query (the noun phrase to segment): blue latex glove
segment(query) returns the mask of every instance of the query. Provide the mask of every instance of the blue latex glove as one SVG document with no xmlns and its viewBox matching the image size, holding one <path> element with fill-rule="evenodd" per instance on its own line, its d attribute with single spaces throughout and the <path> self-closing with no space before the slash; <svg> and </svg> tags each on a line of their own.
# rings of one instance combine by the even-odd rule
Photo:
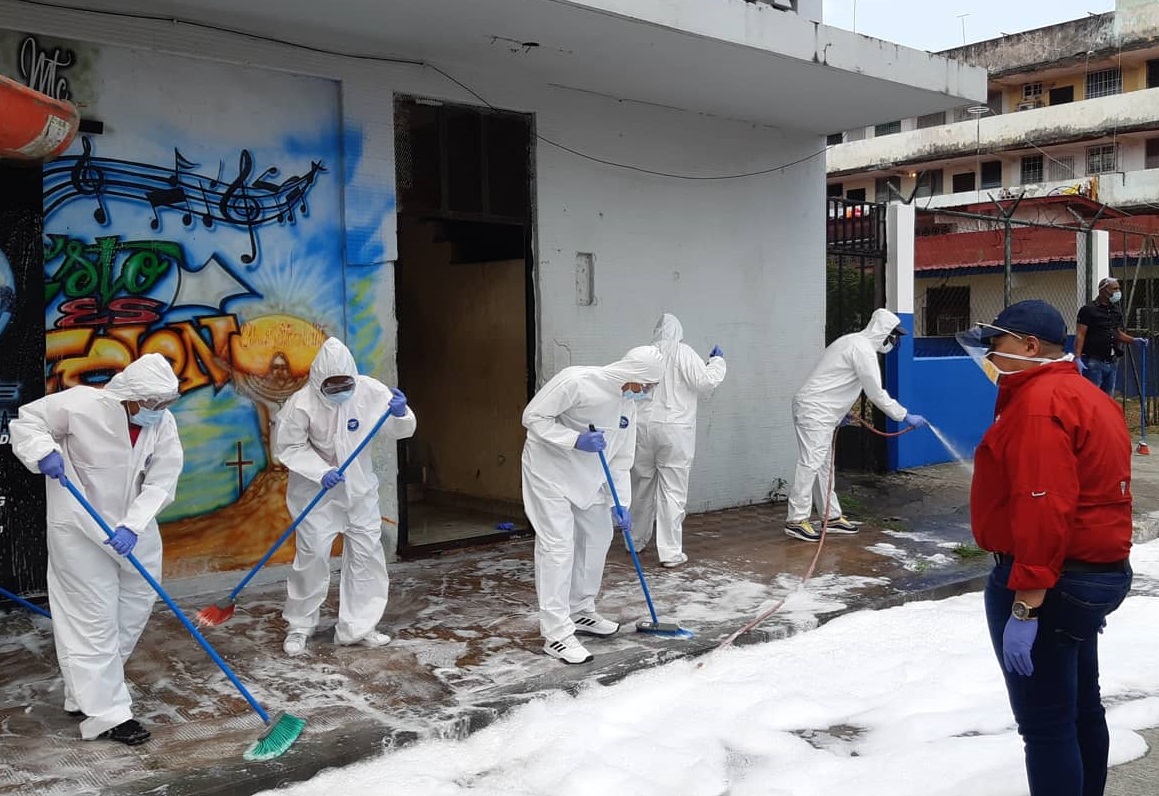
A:
<svg viewBox="0 0 1159 796">
<path fill-rule="evenodd" d="M 137 534 L 124 526 L 118 526 L 115 530 L 114 535 L 106 539 L 104 544 L 111 546 L 115 552 L 123 556 L 129 555 L 134 548 L 138 540 Z"/>
<path fill-rule="evenodd" d="M 1011 616 L 1008 620 L 1003 633 L 1003 661 L 1007 671 L 1029 677 L 1033 674 L 1033 665 L 1031 653 L 1038 630 L 1038 619 L 1019 620 Z"/>
<path fill-rule="evenodd" d="M 614 523 L 624 531 L 630 533 L 632 528 L 632 522 L 629 509 L 623 507 L 617 508 L 613 508 Z"/>
<path fill-rule="evenodd" d="M 916 428 L 921 428 L 929 425 L 928 421 L 923 416 L 913 413 L 908 413 L 904 419 L 904 422 L 910 426 Z"/>
<path fill-rule="evenodd" d="M 407 412 L 407 399 L 405 395 L 402 391 L 391 387 L 392 397 L 389 402 L 389 408 L 392 415 L 398 417 L 404 417 Z"/>
<path fill-rule="evenodd" d="M 59 480 L 63 478 L 65 474 L 65 469 L 63 457 L 58 451 L 52 451 L 44 457 L 38 463 L 38 468 L 41 473 L 51 478 Z"/>
<path fill-rule="evenodd" d="M 606 446 L 606 441 L 602 431 L 586 431 L 580 433 L 575 444 L 575 448 L 579 450 L 592 453 L 596 453 L 605 450 Z"/>
<path fill-rule="evenodd" d="M 1080 374 L 1083 374 L 1087 370 L 1087 366 L 1084 361 L 1080 358 L 1076 358 L 1075 360 L 1077 368 Z"/>
<path fill-rule="evenodd" d="M 321 481 L 322 486 L 328 490 L 333 488 L 341 482 L 345 481 L 344 475 L 340 473 L 338 469 L 335 468 L 327 472 L 322 476 Z"/>
<path fill-rule="evenodd" d="M 723 357 L 723 352 L 719 345 L 715 345 L 710 352 L 710 358 L 715 357 Z"/>
<path fill-rule="evenodd" d="M 1143 348 L 1148 348 L 1149 342 L 1148 338 L 1142 337 L 1138 337 L 1134 339 L 1133 343 Z"/>
</svg>

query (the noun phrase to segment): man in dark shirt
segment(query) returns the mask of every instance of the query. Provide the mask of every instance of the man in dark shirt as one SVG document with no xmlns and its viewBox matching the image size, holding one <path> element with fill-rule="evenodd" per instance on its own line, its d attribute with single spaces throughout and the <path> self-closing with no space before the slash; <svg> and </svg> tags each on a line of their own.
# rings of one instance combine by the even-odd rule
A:
<svg viewBox="0 0 1159 796">
<path fill-rule="evenodd" d="M 1083 307 L 1078 314 L 1075 344 L 1075 357 L 1079 370 L 1093 383 L 1109 395 L 1114 395 L 1117 372 L 1117 359 L 1121 354 L 1118 343 L 1136 344 L 1142 347 L 1147 345 L 1147 338 L 1135 338 L 1123 332 L 1124 317 L 1118 305 L 1121 298 L 1121 290 L 1117 279 L 1108 277 L 1100 280 L 1098 296 L 1095 301 Z"/>
</svg>

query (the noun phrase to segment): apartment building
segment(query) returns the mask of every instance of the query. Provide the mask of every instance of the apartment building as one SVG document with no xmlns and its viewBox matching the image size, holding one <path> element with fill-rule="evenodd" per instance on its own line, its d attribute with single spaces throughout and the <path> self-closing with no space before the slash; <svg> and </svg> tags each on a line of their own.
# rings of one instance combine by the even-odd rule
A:
<svg viewBox="0 0 1159 796">
<path fill-rule="evenodd" d="M 1114 11 L 948 50 L 939 54 L 988 70 L 988 102 L 830 134 L 827 167 L 828 196 L 873 202 L 910 201 L 917 209 L 915 323 L 919 337 L 946 337 L 977 320 L 993 316 L 1005 302 L 1034 297 L 1050 299 L 1071 318 L 1085 295 L 1075 288 L 1075 268 L 1087 255 L 1076 247 L 1074 234 L 1045 228 L 1014 226 L 1009 248 L 1001 228 L 944 211 L 1000 214 L 996 201 L 1017 220 L 1043 224 L 1089 224 L 1109 230 L 1112 271 L 1142 279 L 1131 323 L 1149 327 L 1154 311 L 1151 234 L 1159 229 L 1159 4 L 1148 0 L 1118 0 Z"/>
</svg>

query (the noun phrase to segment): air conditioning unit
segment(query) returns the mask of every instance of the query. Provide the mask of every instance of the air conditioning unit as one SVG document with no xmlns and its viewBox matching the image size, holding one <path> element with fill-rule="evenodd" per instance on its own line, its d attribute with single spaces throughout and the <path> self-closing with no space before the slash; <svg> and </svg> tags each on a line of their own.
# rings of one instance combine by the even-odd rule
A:
<svg viewBox="0 0 1159 796">
<path fill-rule="evenodd" d="M 1042 107 L 1042 103 L 1041 100 L 1023 100 L 1017 104 L 1017 110 L 1020 111 L 1028 110 Z"/>
</svg>

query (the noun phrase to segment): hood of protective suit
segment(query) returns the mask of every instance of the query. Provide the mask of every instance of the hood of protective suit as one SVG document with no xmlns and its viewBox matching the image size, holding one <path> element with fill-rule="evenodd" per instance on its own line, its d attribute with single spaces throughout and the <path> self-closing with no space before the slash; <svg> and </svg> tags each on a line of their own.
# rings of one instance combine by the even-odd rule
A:
<svg viewBox="0 0 1159 796">
<path fill-rule="evenodd" d="M 351 352 L 340 340 L 330 337 L 323 344 L 319 350 L 311 366 L 309 378 L 309 384 L 316 395 L 322 396 L 321 389 L 323 383 L 326 379 L 336 376 L 346 376 L 357 379 L 358 374 L 356 362 Z"/>
<path fill-rule="evenodd" d="M 665 312 L 660 317 L 654 329 L 653 344 L 657 346 L 663 354 L 667 355 L 670 351 L 676 348 L 683 339 L 683 328 L 676 316 Z"/>
<path fill-rule="evenodd" d="M 874 344 L 875 348 L 880 348 L 891 332 L 901 324 L 900 318 L 892 312 L 882 307 L 873 312 L 869 323 L 861 333 L 865 336 Z"/>
<path fill-rule="evenodd" d="M 600 369 L 614 386 L 619 387 L 627 383 L 653 384 L 659 382 L 664 372 L 664 361 L 659 349 L 654 345 L 635 347 L 629 350 L 622 359 Z"/>
<path fill-rule="evenodd" d="M 179 383 L 168 360 L 161 353 L 149 353 L 132 362 L 123 370 L 111 378 L 104 388 L 104 392 L 124 401 L 138 401 L 150 399 L 176 397 L 179 392 Z"/>
</svg>

